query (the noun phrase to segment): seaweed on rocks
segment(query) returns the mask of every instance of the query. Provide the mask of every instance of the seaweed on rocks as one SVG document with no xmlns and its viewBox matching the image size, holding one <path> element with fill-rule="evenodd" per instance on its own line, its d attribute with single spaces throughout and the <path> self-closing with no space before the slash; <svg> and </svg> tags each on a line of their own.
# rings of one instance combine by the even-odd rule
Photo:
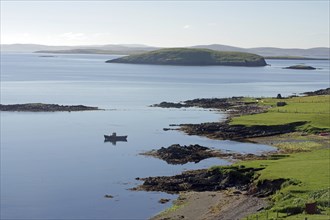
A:
<svg viewBox="0 0 330 220">
<path fill-rule="evenodd" d="M 189 135 L 194 135 L 205 136 L 210 138 L 219 139 L 242 140 L 249 138 L 258 137 L 262 137 L 275 135 L 287 133 L 295 131 L 297 127 L 305 124 L 307 122 L 295 122 L 282 125 L 276 125 L 268 126 L 264 125 L 250 126 L 249 127 L 242 125 L 231 125 L 227 122 L 219 122 L 196 124 L 182 124 L 180 129 Z"/>
<path fill-rule="evenodd" d="M 135 179 L 143 181 L 145 182 L 132 190 L 159 191 L 170 193 L 178 193 L 184 191 L 214 191 L 223 190 L 231 187 L 235 187 L 241 190 L 247 190 L 249 185 L 251 184 L 254 179 L 255 172 L 264 168 L 243 168 L 234 166 L 225 167 L 212 169 L 206 169 L 187 171 L 175 176 L 162 176 L 156 177 L 138 178 Z"/>
</svg>

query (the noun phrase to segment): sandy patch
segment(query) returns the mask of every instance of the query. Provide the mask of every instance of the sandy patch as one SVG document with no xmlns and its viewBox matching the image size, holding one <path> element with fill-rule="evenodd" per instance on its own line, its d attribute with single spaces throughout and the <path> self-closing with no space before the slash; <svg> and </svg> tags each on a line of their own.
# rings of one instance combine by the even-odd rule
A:
<svg viewBox="0 0 330 220">
<path fill-rule="evenodd" d="M 173 211 L 165 211 L 156 216 L 150 219 L 155 220 L 176 220 L 180 219 L 199 220 L 211 220 L 215 219 L 228 220 L 240 219 L 248 215 L 256 212 L 266 206 L 267 204 L 265 200 L 258 198 L 242 194 L 241 192 L 232 190 L 225 190 L 227 191 L 205 192 L 187 192 L 180 194 L 180 197 L 173 204 L 180 206 Z"/>
</svg>

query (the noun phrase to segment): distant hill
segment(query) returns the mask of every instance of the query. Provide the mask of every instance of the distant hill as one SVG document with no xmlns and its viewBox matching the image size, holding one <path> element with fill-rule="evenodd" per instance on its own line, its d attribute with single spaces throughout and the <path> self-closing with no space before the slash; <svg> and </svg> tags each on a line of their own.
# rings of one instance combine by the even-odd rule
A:
<svg viewBox="0 0 330 220">
<path fill-rule="evenodd" d="M 43 53 L 62 54 L 101 54 L 124 55 L 139 54 L 145 52 L 150 50 L 138 48 L 132 49 L 131 48 L 126 50 L 122 49 L 121 50 L 119 49 L 116 50 L 112 49 L 95 49 L 91 48 L 93 49 L 78 49 L 60 50 L 41 50 L 34 52 L 37 53 Z"/>
<path fill-rule="evenodd" d="M 101 54 L 128 54 L 138 52 L 142 52 L 155 50 L 160 48 L 136 44 L 131 44 L 117 45 L 113 44 L 105 45 L 92 45 L 70 46 L 53 46 L 34 44 L 1 44 L 1 51 L 6 52 L 31 52 L 64 53 L 68 54 L 81 53 L 85 53 L 90 54 L 94 53 Z"/>
<path fill-rule="evenodd" d="M 263 57 L 254 54 L 238 52 L 224 52 L 207 49 L 187 48 L 167 48 L 135 55 L 132 55 L 110 60 L 106 61 L 108 63 L 120 63 L 143 64 L 170 65 L 189 65 L 196 66 L 215 65 L 238 66 L 263 66 L 267 65 Z"/>
<path fill-rule="evenodd" d="M 97 45 L 73 46 L 53 46 L 33 44 L 1 44 L 1 52 L 38 52 L 53 53 L 80 54 L 84 53 L 89 54 L 123 54 L 127 55 L 140 53 L 150 51 L 161 49 L 162 48 L 138 44 L 119 44 Z M 294 48 L 290 49 L 269 47 L 245 48 L 235 47 L 226 45 L 216 44 L 212 44 L 208 45 L 196 45 L 189 48 L 202 48 L 220 51 L 229 51 L 251 53 L 258 54 L 258 55 L 272 58 L 277 57 L 287 58 L 290 57 L 312 58 L 321 59 L 329 59 L 330 55 L 330 48 L 325 47 L 321 47 L 306 49 L 302 49 Z"/>
<path fill-rule="evenodd" d="M 280 48 L 268 47 L 246 48 L 242 48 L 229 46 L 217 44 L 212 44 L 210 45 L 201 45 L 193 46 L 193 48 L 203 48 L 222 51 L 232 51 L 243 52 L 254 53 L 262 56 L 271 57 L 292 57 L 313 58 L 318 58 L 329 59 L 330 55 L 330 48 L 322 47 L 313 48 L 307 49 L 295 49 L 297 48 L 289 49 Z"/>
</svg>

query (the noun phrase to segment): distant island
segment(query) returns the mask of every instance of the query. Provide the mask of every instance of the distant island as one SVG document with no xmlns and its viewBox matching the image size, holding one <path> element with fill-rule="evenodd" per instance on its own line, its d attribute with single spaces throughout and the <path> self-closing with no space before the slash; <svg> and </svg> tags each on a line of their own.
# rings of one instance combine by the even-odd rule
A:
<svg viewBox="0 0 330 220">
<path fill-rule="evenodd" d="M 284 69 L 290 69 L 305 70 L 315 70 L 316 68 L 311 66 L 303 65 L 295 65 L 291 66 L 283 68 Z"/>
<path fill-rule="evenodd" d="M 0 111 L 8 111 L 29 112 L 46 112 L 65 111 L 69 111 L 67 112 L 76 111 L 83 111 L 100 110 L 102 110 L 97 107 L 93 107 L 81 105 L 62 105 L 54 104 L 34 103 L 28 103 L 24 104 L 18 104 L 6 105 L 0 104 Z"/>
<path fill-rule="evenodd" d="M 243 66 L 254 67 L 263 66 L 267 65 L 263 57 L 255 54 L 239 52 L 231 52 L 217 51 L 208 49 L 186 48 L 170 48 L 168 49 L 162 49 L 143 53 L 134 55 L 127 56 L 106 61 L 106 63 L 118 63 L 141 64 L 170 65 L 176 65 L 199 66 L 214 65 L 237 66 Z"/>
</svg>

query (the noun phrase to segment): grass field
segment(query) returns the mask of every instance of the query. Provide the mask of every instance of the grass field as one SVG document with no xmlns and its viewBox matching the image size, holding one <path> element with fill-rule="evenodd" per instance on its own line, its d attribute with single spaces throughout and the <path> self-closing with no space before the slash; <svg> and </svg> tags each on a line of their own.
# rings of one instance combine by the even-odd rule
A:
<svg viewBox="0 0 330 220">
<path fill-rule="evenodd" d="M 309 219 L 329 219 L 330 209 L 329 193 L 330 179 L 330 149 L 323 149 L 305 153 L 296 153 L 279 160 L 261 160 L 240 162 L 238 165 L 243 165 L 247 167 L 264 167 L 266 168 L 258 172 L 260 175 L 256 181 L 280 179 L 278 178 L 290 179 L 293 184 L 288 184 L 275 194 L 272 198 L 273 205 L 269 210 L 259 213 L 259 219 L 266 219 L 266 215 L 268 214 L 269 219 L 279 217 L 279 219 L 303 219 L 306 217 Z M 287 216 L 287 210 L 301 212 L 307 202 L 317 202 L 318 206 L 321 210 L 321 215 L 309 215 L 303 214 Z M 252 215 L 250 219 L 255 219 L 257 215 Z M 298 215 L 302 218 L 297 218 Z"/>
<path fill-rule="evenodd" d="M 319 132 L 323 131 L 330 132 L 330 95 L 324 95 L 322 96 L 316 96 L 296 97 L 284 99 L 267 98 L 257 99 L 252 99 L 250 98 L 245 101 L 249 102 L 258 100 L 261 105 L 273 106 L 266 113 L 250 115 L 232 118 L 231 125 L 244 125 L 248 126 L 257 125 L 277 125 L 301 121 L 305 121 L 306 124 L 296 129 L 299 131 L 303 131 L 312 133 Z M 281 107 L 276 107 L 276 102 L 284 102 L 288 105 Z"/>
<path fill-rule="evenodd" d="M 271 204 L 269 209 L 247 217 L 250 219 L 286 219 L 291 220 L 295 219 L 322 220 L 330 219 L 330 160 L 329 137 L 318 137 L 310 135 L 302 136 L 294 134 L 288 136 L 287 140 L 283 139 L 273 145 L 286 152 L 296 152 L 287 155 L 289 156 L 278 160 L 264 160 L 248 161 L 237 163 L 249 167 L 264 167 L 265 169 L 259 171 L 260 176 L 254 181 L 272 180 L 281 178 L 290 179 L 276 194 L 271 197 Z M 265 113 L 235 117 L 231 119 L 231 124 L 248 126 L 259 125 L 279 125 L 294 122 L 304 121 L 306 124 L 297 128 L 297 131 L 309 133 L 330 132 L 330 95 L 322 95 L 320 96 L 311 96 L 287 98 L 283 99 L 269 98 L 262 98 L 258 99 L 246 98 L 246 102 L 257 102 L 261 105 L 271 106 L 271 108 Z M 303 213 L 305 204 L 311 202 L 316 202 L 321 214 L 313 215 L 308 215 Z M 277 102 L 285 102 L 286 106 L 277 107 Z M 317 140 L 321 138 L 323 141 Z"/>
</svg>

